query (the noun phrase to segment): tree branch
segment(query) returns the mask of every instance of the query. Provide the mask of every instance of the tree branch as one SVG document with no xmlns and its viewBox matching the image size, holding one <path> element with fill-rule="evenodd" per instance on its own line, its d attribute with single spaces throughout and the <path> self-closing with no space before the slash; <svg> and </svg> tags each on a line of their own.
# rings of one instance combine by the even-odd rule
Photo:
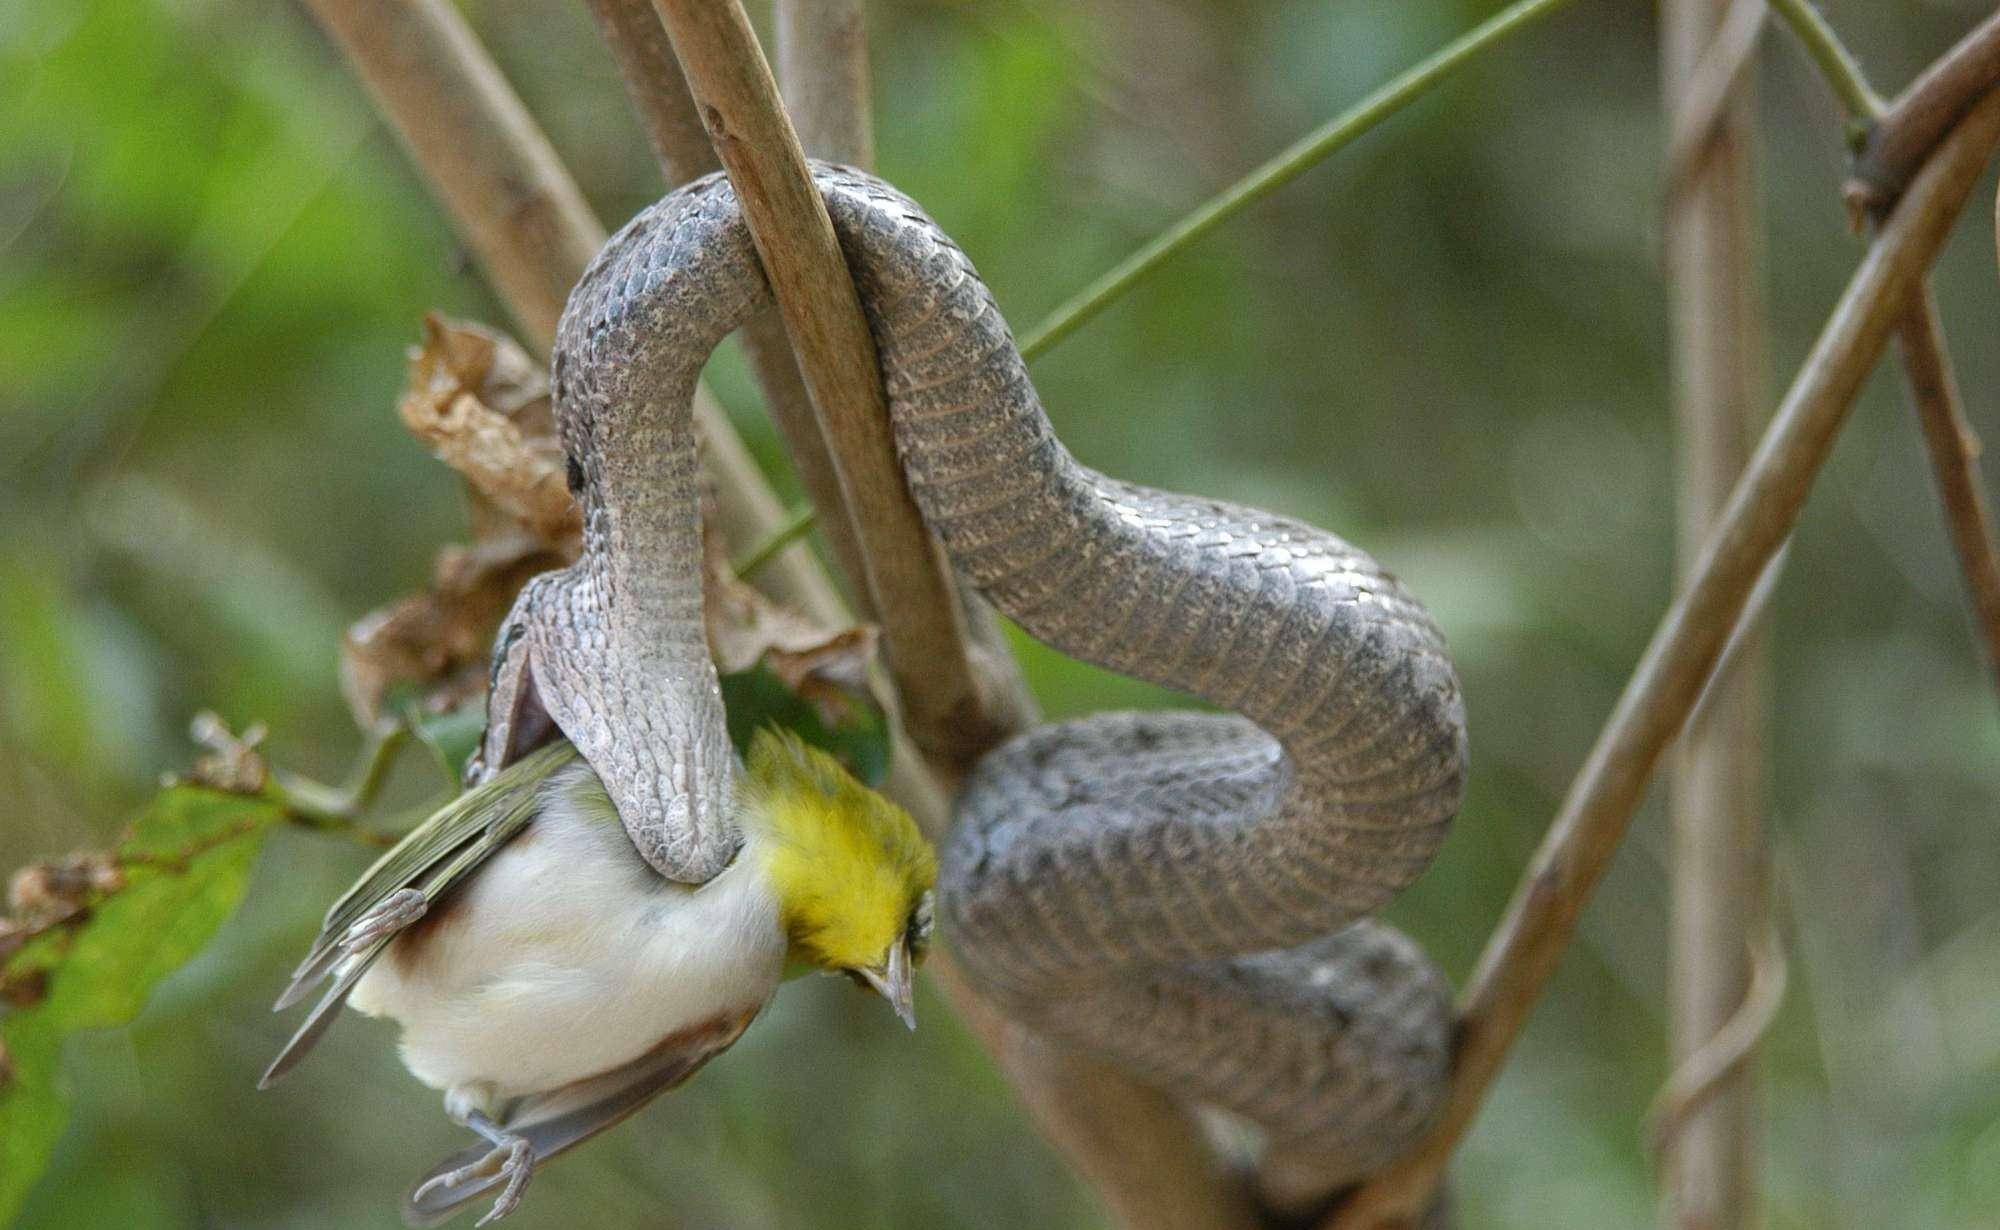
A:
<svg viewBox="0 0 2000 1230">
<path fill-rule="evenodd" d="M 1461 1029 L 1450 1098 L 1439 1124 L 1411 1154 L 1371 1179 L 1328 1220 L 1332 1230 L 1412 1224 L 1424 1208 L 1534 1003 L 1557 965 L 1592 889 L 1605 870 L 1660 756 L 1684 721 L 1741 613 L 1762 568 L 1788 534 L 1858 390 L 2000 139 L 2000 93 L 1984 98 L 1938 148 L 1889 217 L 1827 323 L 1735 490 L 1690 583 L 1668 611 L 1580 772 L 1462 996 Z"/>
<path fill-rule="evenodd" d="M 803 148 L 814 158 L 867 170 L 875 163 L 867 34 L 861 0 L 777 0 L 774 7 L 779 74 L 787 107 L 797 126 Z"/>
<path fill-rule="evenodd" d="M 740 3 L 655 0 L 710 137 L 733 183 L 786 325 L 862 549 L 865 586 L 883 631 L 889 669 L 902 700 L 906 727 L 920 749 L 951 766 L 964 766 L 1005 732 L 987 683 L 975 665 L 968 632 L 942 552 L 922 524 L 894 451 L 872 338 L 824 206 L 805 163 L 803 149 L 782 110 L 775 84 Z"/>
<path fill-rule="evenodd" d="M 1948 355 L 1936 304 L 1926 285 L 1919 287 L 1897 329 L 1897 343 L 1912 404 L 1924 436 L 1945 517 L 1967 586 L 1975 632 L 1987 665 L 2000 685 L 2000 548 L 1979 472 L 1980 443 L 1967 419 Z"/>
<path fill-rule="evenodd" d="M 440 0 L 307 0 L 313 14 L 340 45 L 464 235 L 507 306 L 538 349 L 546 355 L 571 286 L 606 237 L 547 140 L 456 10 Z"/>
<path fill-rule="evenodd" d="M 546 356 L 568 291 L 607 237 L 537 125 L 448 0 L 306 0 L 312 13 L 343 50 L 449 214 L 467 237 L 474 254 L 534 348 Z M 695 411 L 705 467 L 713 478 L 723 528 L 739 550 L 767 536 L 784 519 L 783 507 L 712 397 L 702 390 L 696 396 Z M 805 552 L 793 552 L 765 572 L 765 586 L 779 599 L 809 610 L 839 603 Z"/>
<path fill-rule="evenodd" d="M 1875 119 L 1850 172 L 1844 193 L 1857 219 L 1892 204 L 1935 147 L 1971 107 L 1986 94 L 2000 74 L 2000 15 L 1999 11 L 1971 31 L 1925 71 L 1894 102 L 1875 116 L 1863 116 Z"/>
<path fill-rule="evenodd" d="M 674 187 L 721 168 L 661 21 L 649 0 L 585 0 L 612 55 L 669 187 Z M 800 481 L 815 508 L 830 511 L 819 522 L 841 571 L 853 579 L 862 576 L 860 556 L 825 442 L 777 311 L 760 312 L 740 334 L 753 372 Z M 844 615 L 822 610 L 826 622 L 844 622 Z M 786 555 L 804 561 L 810 553 L 803 546 Z M 874 617 L 865 599 L 861 604 L 863 618 Z"/>
<path fill-rule="evenodd" d="M 1738 67 L 1752 59 L 1764 0 L 1670 0 L 1661 6 L 1661 62 L 1670 134 L 1700 133 L 1669 142 L 1665 253 L 1679 458 L 1679 560 L 1684 577 L 1713 532 L 1731 487 L 1744 468 L 1761 397 L 1763 314 L 1756 269 L 1750 90 Z M 1763 801 L 1765 726 L 1761 641 L 1747 617 L 1749 649 L 1732 668 L 1718 664 L 1710 689 L 1684 727 L 1671 769 L 1672 891 L 1668 996 L 1676 1094 L 1732 1024 L 1757 1020 L 1740 1013 L 1752 979 L 1744 936 L 1765 929 Z M 1659 1118 L 1664 1225 L 1733 1230 L 1752 1224 L 1757 1210 L 1758 1102 L 1750 1059 L 1758 1036 L 1751 1032 L 1723 1066 Z M 1703 66 L 1726 83 L 1714 94 L 1705 93 Z"/>
<path fill-rule="evenodd" d="M 1898 346 L 1913 407 L 1925 438 L 1944 515 L 1965 580 L 1975 634 L 1988 667 L 2000 684 L 2000 547 L 1981 484 L 1978 462 L 1981 446 L 1965 417 L 1945 344 L 1941 318 L 1926 280 L 1912 296 L 1907 315 L 1897 326 Z M 1942 130 L 1935 126 L 1962 113 L 1961 99 L 1992 88 L 2000 78 L 2000 13 L 1968 34 L 1911 85 L 1886 115 L 1879 110 L 1854 112 L 1856 121 L 1878 121 L 1844 191 L 1851 209 L 1877 223 L 1908 177 L 1902 171 L 1884 180 L 1884 170 L 1931 149 Z M 1841 49 L 1842 75 L 1861 82 L 1861 95 L 1873 99 L 1852 56 Z M 1827 28 L 1815 36 L 1838 47 L 1840 41 Z M 1830 79 L 1843 100 L 1853 92 Z M 1800 23 L 1793 27 L 1808 38 Z"/>
</svg>

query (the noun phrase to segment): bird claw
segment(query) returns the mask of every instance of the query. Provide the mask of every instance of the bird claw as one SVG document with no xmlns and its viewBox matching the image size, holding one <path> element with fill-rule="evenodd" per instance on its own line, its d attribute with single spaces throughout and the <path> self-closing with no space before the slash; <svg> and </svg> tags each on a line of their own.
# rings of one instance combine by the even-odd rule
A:
<svg viewBox="0 0 2000 1230">
<path fill-rule="evenodd" d="M 501 1165 L 500 1173 L 506 1180 L 505 1186 L 486 1215 L 475 1223 L 476 1227 L 487 1225 L 506 1216 L 517 1208 L 534 1169 L 534 1154 L 527 1140 L 517 1138 L 505 1147 L 506 1159 Z"/>
<path fill-rule="evenodd" d="M 482 1179 L 503 1178 L 505 1185 L 489 1210 L 474 1226 L 482 1227 L 507 1216 L 518 1207 L 534 1170 L 535 1158 L 529 1141 L 523 1137 L 513 1136 L 498 1142 L 478 1161 L 434 1177 L 418 1188 L 411 1196 L 412 1203 L 420 1204 L 434 1189 L 455 1187 Z"/>
<path fill-rule="evenodd" d="M 414 888 L 404 888 L 386 897 L 356 920 L 344 935 L 342 943 L 349 951 L 357 951 L 393 935 L 421 919 L 427 911 L 428 900 L 422 891 Z"/>
</svg>

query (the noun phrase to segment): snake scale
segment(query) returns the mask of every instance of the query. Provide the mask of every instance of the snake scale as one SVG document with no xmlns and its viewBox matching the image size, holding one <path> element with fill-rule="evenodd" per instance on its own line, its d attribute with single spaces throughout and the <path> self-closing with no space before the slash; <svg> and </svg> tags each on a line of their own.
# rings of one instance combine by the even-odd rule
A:
<svg viewBox="0 0 2000 1230">
<path fill-rule="evenodd" d="M 897 448 L 918 507 L 963 578 L 1030 634 L 1077 658 L 1195 695 L 1228 712 L 1109 713 L 1035 729 L 985 756 L 965 785 L 942 857 L 941 918 L 961 963 L 986 993 L 1027 1025 L 1107 1057 L 1168 1091 L 1260 1123 L 1271 1139 L 1328 1151 L 1358 1178 L 1408 1146 L 1440 1107 L 1450 1050 L 1447 983 L 1410 940 L 1366 918 L 1426 868 L 1460 802 L 1467 761 L 1462 697 L 1440 633 L 1421 606 L 1368 556 L 1331 534 L 1267 512 L 1126 484 L 1079 465 L 1055 437 L 1001 313 L 964 253 L 910 199 L 862 172 L 813 167 L 878 345 Z M 730 183 L 714 174 L 673 192 L 614 235 L 575 290 L 561 326 L 553 373 L 571 480 L 585 507 L 585 552 L 576 566 L 531 582 L 502 631 L 482 764 L 496 767 L 559 726 L 599 769 L 639 850 L 666 876 L 701 882 L 729 861 L 737 841 L 726 810 L 733 768 L 701 631 L 695 449 L 689 404 L 702 364 L 725 336 L 769 301 L 769 291 Z"/>
</svg>

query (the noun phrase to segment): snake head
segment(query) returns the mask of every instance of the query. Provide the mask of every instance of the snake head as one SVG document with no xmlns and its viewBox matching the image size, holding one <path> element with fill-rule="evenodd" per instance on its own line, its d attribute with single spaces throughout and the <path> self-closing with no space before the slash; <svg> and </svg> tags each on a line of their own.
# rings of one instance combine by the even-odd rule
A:
<svg viewBox="0 0 2000 1230">
<path fill-rule="evenodd" d="M 536 749 L 562 737 L 572 741 L 602 779 L 635 848 L 663 877 L 701 884 L 728 865 L 741 842 L 732 812 L 736 760 L 726 732 L 718 683 L 698 618 L 690 630 L 632 616 L 647 605 L 628 597 L 622 602 L 607 601 L 605 572 L 588 555 L 574 566 L 536 577 L 522 590 L 496 641 L 482 745 L 468 768 L 468 784 L 475 784 Z"/>
</svg>

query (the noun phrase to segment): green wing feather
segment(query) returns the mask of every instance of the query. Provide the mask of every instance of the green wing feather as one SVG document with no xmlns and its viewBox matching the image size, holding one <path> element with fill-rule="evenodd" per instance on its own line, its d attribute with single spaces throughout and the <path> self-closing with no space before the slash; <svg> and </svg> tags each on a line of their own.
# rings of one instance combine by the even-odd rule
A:
<svg viewBox="0 0 2000 1230">
<path fill-rule="evenodd" d="M 448 803 L 390 849 L 329 909 L 318 937 L 274 1007 L 281 1010 L 300 1000 L 312 987 L 331 975 L 336 979 L 265 1074 L 260 1086 L 268 1086 L 295 1066 L 325 1032 L 365 970 L 386 950 L 394 934 L 379 934 L 359 946 L 349 940 L 352 928 L 389 898 L 405 890 L 419 891 L 427 908 L 460 883 L 534 818 L 543 782 L 579 755 L 566 740 L 543 747 Z"/>
<path fill-rule="evenodd" d="M 328 910 L 317 946 L 341 937 L 362 915 L 396 891 L 413 886 L 464 846 L 476 842 L 489 853 L 521 829 L 532 816 L 536 793 L 545 778 L 578 756 L 570 742 L 561 739 L 522 758 L 482 784 L 462 793 L 412 830 L 380 858 Z M 459 869 L 460 877 L 472 867 Z"/>
</svg>

